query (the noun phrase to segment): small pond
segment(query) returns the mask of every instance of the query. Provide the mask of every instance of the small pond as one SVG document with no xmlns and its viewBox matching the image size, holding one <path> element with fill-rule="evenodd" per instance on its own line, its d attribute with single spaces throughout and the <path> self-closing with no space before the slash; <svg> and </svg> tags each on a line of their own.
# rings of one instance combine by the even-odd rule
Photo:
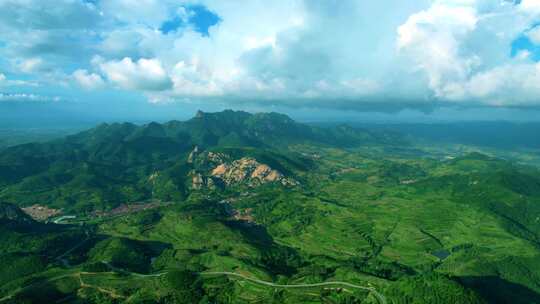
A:
<svg viewBox="0 0 540 304">
<path fill-rule="evenodd" d="M 436 257 L 442 260 L 443 260 L 450 256 L 451 254 L 448 250 L 442 249 L 438 249 L 440 250 L 433 251 L 431 254 Z"/>
</svg>

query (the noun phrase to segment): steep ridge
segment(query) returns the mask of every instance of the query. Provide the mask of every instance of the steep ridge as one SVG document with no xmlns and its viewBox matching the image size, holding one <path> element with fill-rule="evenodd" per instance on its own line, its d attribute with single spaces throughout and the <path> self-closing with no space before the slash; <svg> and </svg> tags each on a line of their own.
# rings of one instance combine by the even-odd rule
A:
<svg viewBox="0 0 540 304">
<path fill-rule="evenodd" d="M 388 145 L 400 142 L 368 131 L 341 126 L 326 129 L 298 123 L 284 114 L 270 113 L 251 114 L 246 112 L 226 110 L 218 113 L 198 112 L 194 118 L 184 122 L 172 121 L 162 124 L 154 122 L 140 126 L 129 123 L 102 124 L 92 129 L 47 143 L 29 144 L 12 147 L 0 152 L 0 199 L 21 206 L 26 206 L 38 203 L 60 209 L 86 211 L 114 208 L 123 203 L 150 199 L 167 200 L 180 200 L 188 196 L 190 191 L 205 188 L 199 186 L 214 181 L 221 185 L 255 185 L 276 181 L 283 185 L 294 185 L 292 170 L 306 170 L 299 155 L 288 155 L 288 146 L 308 143 L 314 145 L 333 147 L 352 147 L 367 144 L 381 144 Z M 196 163 L 189 163 L 189 155 L 195 146 L 201 151 L 220 149 L 233 149 L 230 160 L 223 166 L 228 166 L 222 176 L 211 176 L 211 172 L 218 164 L 201 172 Z M 244 171 L 250 175 L 249 179 L 230 179 Z"/>
</svg>

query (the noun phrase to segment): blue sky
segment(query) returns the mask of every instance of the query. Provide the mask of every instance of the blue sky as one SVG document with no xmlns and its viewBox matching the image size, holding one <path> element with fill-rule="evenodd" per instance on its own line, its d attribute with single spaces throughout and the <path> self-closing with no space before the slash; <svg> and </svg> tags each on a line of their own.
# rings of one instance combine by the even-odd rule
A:
<svg viewBox="0 0 540 304">
<path fill-rule="evenodd" d="M 171 19 L 167 20 L 161 25 L 160 30 L 163 34 L 168 34 L 172 32 L 175 32 L 191 25 L 195 31 L 205 37 L 209 37 L 209 29 L 219 23 L 220 17 L 211 11 L 210 11 L 203 5 L 187 5 L 178 7 L 184 13 L 174 15 Z"/>
<path fill-rule="evenodd" d="M 357 1 L 348 0 L 314 1 L 302 0 L 248 1 L 203 0 L 193 1 L 167 0 L 26 0 L 0 0 L 0 107 L 3 117 L 46 111 L 84 118 L 132 120 L 186 118 L 199 108 L 209 111 L 229 108 L 256 111 L 282 111 L 307 120 L 346 117 L 410 120 L 489 119 L 540 120 L 540 1 L 463 0 Z"/>
<path fill-rule="evenodd" d="M 540 24 L 533 24 L 525 31 L 521 34 L 512 42 L 511 51 L 511 57 L 518 57 L 522 54 L 527 54 L 530 59 L 536 62 L 540 61 L 540 44 L 537 38 L 535 42 L 534 36 L 530 33 L 534 33 L 540 30 Z"/>
</svg>

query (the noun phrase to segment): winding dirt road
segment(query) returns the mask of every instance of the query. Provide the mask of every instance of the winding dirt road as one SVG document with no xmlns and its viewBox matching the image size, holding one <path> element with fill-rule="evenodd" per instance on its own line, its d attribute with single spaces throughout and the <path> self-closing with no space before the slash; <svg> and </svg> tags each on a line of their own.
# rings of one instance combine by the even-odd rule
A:
<svg viewBox="0 0 540 304">
<path fill-rule="evenodd" d="M 333 281 L 317 283 L 307 284 L 296 284 L 288 285 L 278 284 L 249 277 L 237 273 L 229 272 L 200 272 L 199 275 L 223 275 L 235 277 L 243 279 L 254 283 L 272 287 L 277 288 L 308 288 L 313 287 L 336 286 L 343 286 L 351 288 L 356 289 L 366 290 L 372 293 L 377 299 L 380 304 L 387 304 L 386 300 L 384 296 L 378 292 L 377 292 L 375 288 L 356 285 L 351 283 L 338 281 Z"/>
<path fill-rule="evenodd" d="M 307 288 L 331 286 L 338 287 L 344 287 L 369 291 L 377 300 L 381 304 L 387 304 L 386 298 L 373 287 L 369 287 L 357 285 L 351 283 L 339 281 L 332 281 L 308 284 L 292 284 L 288 285 L 282 284 L 278 284 L 250 277 L 240 274 L 232 272 L 200 272 L 196 274 L 203 276 L 228 276 L 238 278 L 257 284 L 275 288 L 288 289 L 294 289 Z M 114 272 L 127 274 L 139 277 L 159 277 L 168 273 L 167 271 L 153 274 L 142 274 L 133 272 L 118 268 L 103 260 L 102 263 L 109 267 Z M 90 288 L 94 288 L 110 294 L 113 294 L 118 297 L 113 291 L 107 290 L 103 290 L 99 287 L 87 285 L 82 281 L 81 274 L 98 274 L 100 273 L 78 272 L 49 279 L 49 281 L 71 276 L 78 276 L 82 287 Z M 4 301 L 23 290 L 32 287 L 27 285 L 26 287 L 16 290 L 10 295 L 0 299 L 0 302 Z"/>
<path fill-rule="evenodd" d="M 357 285 L 351 283 L 338 281 L 331 281 L 318 283 L 306 284 L 294 284 L 288 285 L 280 284 L 276 284 L 272 282 L 265 281 L 240 274 L 232 272 L 200 272 L 197 274 L 204 276 L 215 276 L 224 275 L 243 279 L 250 282 L 271 287 L 284 289 L 307 288 L 317 287 L 334 286 L 338 286 L 369 291 L 372 293 L 380 304 L 386 304 L 386 298 L 374 288 Z M 112 270 L 118 272 L 125 273 L 140 277 L 159 277 L 168 273 L 169 272 L 164 272 L 153 274 L 144 274 L 136 273 L 117 268 L 105 261 L 101 261 Z"/>
</svg>

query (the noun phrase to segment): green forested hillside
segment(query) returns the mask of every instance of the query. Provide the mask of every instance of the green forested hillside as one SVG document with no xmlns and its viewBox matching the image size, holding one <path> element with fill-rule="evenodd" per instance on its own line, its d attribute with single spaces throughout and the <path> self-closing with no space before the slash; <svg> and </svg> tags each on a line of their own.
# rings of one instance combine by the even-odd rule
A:
<svg viewBox="0 0 540 304">
<path fill-rule="evenodd" d="M 230 150 L 236 157 L 239 153 L 256 154 L 260 158 L 283 169 L 292 162 L 303 162 L 293 155 L 286 160 L 287 164 L 279 163 L 285 158 L 270 150 L 277 147 L 284 148 L 289 144 L 310 143 L 320 145 L 348 146 L 371 143 L 385 143 L 391 140 L 382 136 L 365 131 L 346 128 L 323 129 L 299 124 L 284 115 L 274 113 L 262 114 L 250 114 L 243 112 L 224 111 L 219 113 L 200 113 L 194 118 L 185 122 L 173 121 L 165 124 L 151 123 L 140 127 L 130 123 L 103 125 L 53 142 L 15 146 L 0 153 L 0 199 L 20 206 L 39 202 L 77 212 L 113 208 L 121 203 L 152 199 L 185 198 L 189 168 L 185 163 L 190 152 L 196 147 L 201 149 L 242 148 L 235 151 Z M 157 172 L 161 173 L 159 183 L 151 183 L 148 178 Z"/>
<path fill-rule="evenodd" d="M 255 114 L 227 111 L 220 113 L 200 113 L 191 121 L 139 126 L 128 124 L 106 125 L 50 143 L 17 146 L 0 153 L 2 180 L 0 214 L 0 259 L 4 269 L 0 282 L 0 303 L 80 303 L 511 303 L 540 303 L 540 170 L 480 154 L 433 154 L 403 141 L 396 134 L 372 133 L 343 126 L 327 129 L 304 126 L 280 114 Z M 61 210 L 46 223 L 34 221 L 18 208 L 36 205 Z"/>
</svg>

